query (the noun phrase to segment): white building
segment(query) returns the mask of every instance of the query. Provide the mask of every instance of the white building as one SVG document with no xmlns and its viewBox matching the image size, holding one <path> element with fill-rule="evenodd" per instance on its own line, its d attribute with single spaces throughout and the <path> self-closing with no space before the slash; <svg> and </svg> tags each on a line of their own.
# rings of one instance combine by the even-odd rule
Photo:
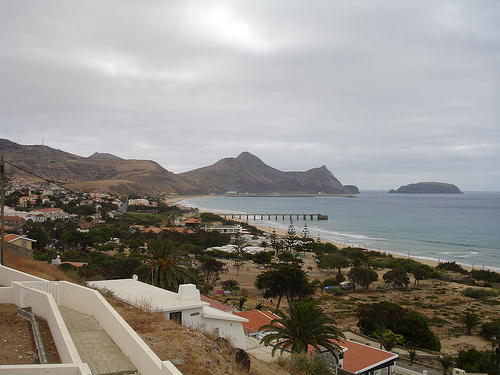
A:
<svg viewBox="0 0 500 375">
<path fill-rule="evenodd" d="M 42 222 L 50 219 L 54 220 L 59 219 L 67 219 L 71 216 L 63 210 L 59 208 L 42 208 L 36 209 L 30 211 L 27 219 L 31 219 L 35 222 Z"/>
<path fill-rule="evenodd" d="M 88 282 L 92 287 L 111 290 L 116 298 L 135 306 L 142 307 L 146 306 L 154 311 L 160 312 L 170 320 L 175 320 L 195 328 L 218 331 L 219 336 L 229 339 L 238 348 L 247 349 L 247 344 L 242 323 L 247 322 L 247 319 L 212 308 L 208 302 L 201 301 L 200 293 L 194 284 L 184 284 L 179 286 L 178 293 L 173 292 L 157 287 L 132 279 L 119 279 Z"/>
<path fill-rule="evenodd" d="M 243 233 L 243 229 L 241 225 L 211 225 L 209 226 L 205 226 L 204 229 L 206 231 L 218 231 L 223 234 L 227 234 L 234 235 L 238 233 L 242 234 Z"/>
<path fill-rule="evenodd" d="M 148 199 L 140 198 L 136 199 L 129 199 L 128 202 L 129 205 L 141 205 L 148 206 L 150 204 Z"/>
</svg>

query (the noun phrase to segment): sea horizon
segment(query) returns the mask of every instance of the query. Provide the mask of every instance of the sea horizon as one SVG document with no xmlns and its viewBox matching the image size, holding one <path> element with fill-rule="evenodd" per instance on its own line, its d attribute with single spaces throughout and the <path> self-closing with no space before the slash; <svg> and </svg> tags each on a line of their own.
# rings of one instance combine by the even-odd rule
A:
<svg viewBox="0 0 500 375">
<path fill-rule="evenodd" d="M 346 246 L 359 247 L 419 259 L 440 262 L 453 261 L 463 266 L 500 272 L 500 235 L 497 230 L 500 226 L 500 192 L 492 191 L 465 191 L 461 194 L 387 194 L 386 190 L 364 190 L 353 198 L 327 195 L 295 196 L 215 196 L 183 199 L 180 204 L 205 211 L 224 214 L 265 214 L 270 213 L 319 214 L 328 215 L 328 220 L 292 219 L 298 236 L 306 225 L 312 237 Z M 286 231 L 291 223 L 289 219 L 284 220 L 264 217 L 246 220 L 251 224 Z"/>
</svg>

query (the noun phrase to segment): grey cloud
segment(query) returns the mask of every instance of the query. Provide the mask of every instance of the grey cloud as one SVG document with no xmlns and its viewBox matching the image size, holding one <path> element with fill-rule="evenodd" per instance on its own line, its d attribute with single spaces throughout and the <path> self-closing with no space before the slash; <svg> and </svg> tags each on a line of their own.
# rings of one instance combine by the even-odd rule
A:
<svg viewBox="0 0 500 375">
<path fill-rule="evenodd" d="M 0 80 L 0 117 L 3 137 L 23 143 L 42 143 L 84 156 L 97 152 L 110 152 L 126 158 L 153 159 L 174 173 L 201 167 L 247 150 L 281 170 L 304 170 L 325 164 L 343 183 L 353 183 L 365 189 L 390 188 L 401 184 L 434 178 L 458 184 L 463 190 L 499 190 L 500 149 L 499 80 L 500 5 L 494 1 L 355 1 L 318 2 L 286 1 L 198 2 L 72 1 L 40 2 L 23 0 L 0 2 Z M 481 178 L 469 179 L 473 172 Z"/>
</svg>

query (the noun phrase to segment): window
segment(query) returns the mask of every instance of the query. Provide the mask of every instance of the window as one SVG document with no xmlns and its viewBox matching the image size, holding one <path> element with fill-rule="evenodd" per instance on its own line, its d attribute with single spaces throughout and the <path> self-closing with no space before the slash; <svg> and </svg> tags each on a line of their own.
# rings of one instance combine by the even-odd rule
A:
<svg viewBox="0 0 500 375">
<path fill-rule="evenodd" d="M 173 312 L 169 314 L 169 319 L 175 321 L 180 324 L 182 324 L 182 312 Z"/>
</svg>

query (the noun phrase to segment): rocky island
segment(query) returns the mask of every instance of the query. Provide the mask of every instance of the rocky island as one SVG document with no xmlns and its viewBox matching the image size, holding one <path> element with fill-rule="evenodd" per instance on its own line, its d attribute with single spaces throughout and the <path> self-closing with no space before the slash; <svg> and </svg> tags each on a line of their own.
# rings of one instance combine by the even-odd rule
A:
<svg viewBox="0 0 500 375">
<path fill-rule="evenodd" d="M 463 192 L 455 185 L 447 183 L 437 182 L 419 182 L 399 187 L 397 190 L 392 189 L 387 193 L 419 194 L 463 194 Z"/>
</svg>

